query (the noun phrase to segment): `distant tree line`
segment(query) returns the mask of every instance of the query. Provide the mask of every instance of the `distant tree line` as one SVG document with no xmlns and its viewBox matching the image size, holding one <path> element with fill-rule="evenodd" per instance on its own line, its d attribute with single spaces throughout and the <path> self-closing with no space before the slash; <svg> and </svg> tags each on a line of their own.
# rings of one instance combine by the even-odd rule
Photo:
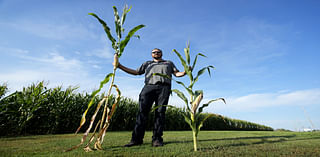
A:
<svg viewBox="0 0 320 157">
<path fill-rule="evenodd" d="M 13 92 L 12 94 L 6 95 L 8 91 L 7 84 L 0 84 L 0 136 L 22 135 L 35 134 L 49 134 L 72 133 L 77 129 L 82 115 L 87 106 L 87 105 L 91 98 L 91 94 L 85 93 L 78 93 L 76 87 L 69 87 L 64 89 L 60 86 L 53 88 L 48 88 L 46 83 L 42 81 L 23 88 L 22 91 Z M 119 105 L 110 125 L 109 130 L 118 131 L 132 130 L 135 124 L 135 120 L 138 110 L 138 106 L 137 102 L 125 97 L 122 97 Z M 241 120 L 232 119 L 219 115 L 209 118 L 203 125 L 202 130 L 242 130 L 265 131 L 272 131 L 273 128 L 266 126 Z M 190 130 L 190 128 L 184 120 L 184 116 L 182 115 L 186 110 L 182 108 L 168 108 L 166 115 L 166 125 L 165 130 Z M 154 114 L 150 113 L 147 129 L 151 131 L 153 127 L 152 124 Z M 98 101 L 105 95 L 103 94 L 95 97 L 96 100 L 94 105 L 97 105 Z M 93 107 L 87 115 L 88 119 L 93 114 L 95 107 Z M 112 96 L 108 104 L 112 104 L 114 100 L 114 96 Z M 209 113 L 203 113 L 203 116 Z"/>
</svg>

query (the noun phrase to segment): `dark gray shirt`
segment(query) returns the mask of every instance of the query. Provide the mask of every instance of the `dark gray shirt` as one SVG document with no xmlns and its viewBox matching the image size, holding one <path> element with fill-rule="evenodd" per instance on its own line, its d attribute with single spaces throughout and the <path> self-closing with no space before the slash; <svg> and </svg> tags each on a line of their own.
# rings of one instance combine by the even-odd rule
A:
<svg viewBox="0 0 320 157">
<path fill-rule="evenodd" d="M 142 64 L 137 70 L 137 72 L 140 74 L 138 75 L 145 74 L 145 84 L 156 84 L 160 83 L 171 84 L 171 80 L 167 78 L 160 76 L 156 76 L 158 75 L 153 76 L 154 73 L 159 73 L 167 75 L 171 77 L 172 77 L 172 75 L 176 70 L 177 72 L 179 71 L 173 63 L 174 62 L 172 62 L 168 60 L 165 60 L 157 62 L 155 61 L 148 61 Z"/>
</svg>

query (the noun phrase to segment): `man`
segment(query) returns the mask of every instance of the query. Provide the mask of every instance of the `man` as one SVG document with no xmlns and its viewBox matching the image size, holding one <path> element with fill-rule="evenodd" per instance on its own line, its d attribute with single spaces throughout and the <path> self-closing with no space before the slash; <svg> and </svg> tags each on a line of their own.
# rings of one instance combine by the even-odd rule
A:
<svg viewBox="0 0 320 157">
<path fill-rule="evenodd" d="M 136 119 L 136 123 L 134 129 L 132 133 L 132 137 L 130 143 L 125 145 L 125 147 L 129 147 L 137 145 L 142 145 L 148 116 L 153 104 L 161 106 L 155 111 L 155 119 L 152 140 L 152 146 L 156 147 L 159 146 L 163 146 L 163 138 L 162 138 L 165 122 L 165 116 L 166 106 L 162 106 L 168 104 L 169 96 L 171 92 L 171 80 L 167 78 L 155 75 L 153 76 L 154 73 L 159 73 L 167 75 L 171 77 L 173 73 L 173 75 L 177 77 L 181 77 L 185 75 L 185 70 L 184 72 L 180 72 L 171 61 L 165 60 L 162 59 L 162 52 L 159 48 L 152 49 L 152 61 L 148 61 L 144 63 L 136 70 L 131 69 L 122 65 L 123 64 L 118 63 L 117 67 L 129 74 L 136 75 L 140 75 L 145 74 L 145 84 L 139 96 L 139 112 Z"/>
</svg>

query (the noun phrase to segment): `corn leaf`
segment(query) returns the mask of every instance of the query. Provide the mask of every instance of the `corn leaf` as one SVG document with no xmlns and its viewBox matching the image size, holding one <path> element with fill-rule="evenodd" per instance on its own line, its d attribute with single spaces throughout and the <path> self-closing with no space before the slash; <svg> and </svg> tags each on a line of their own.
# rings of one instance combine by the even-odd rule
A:
<svg viewBox="0 0 320 157">
<path fill-rule="evenodd" d="M 99 120 L 98 123 L 97 123 L 92 135 L 91 136 L 86 146 L 84 147 L 89 147 L 90 143 L 94 140 L 94 137 L 96 133 L 96 131 L 98 127 L 101 122 L 101 120 Z"/>
<path fill-rule="evenodd" d="M 98 104 L 94 113 L 91 118 L 89 126 L 86 131 L 83 137 L 83 140 L 85 140 L 86 136 L 87 136 L 91 129 L 94 121 L 97 114 L 100 109 L 100 108 L 104 103 L 106 100 L 107 99 L 102 99 Z M 80 126 L 79 127 L 76 132 L 77 133 L 80 129 L 82 125 Z"/>
<path fill-rule="evenodd" d="M 154 106 L 151 110 L 150 112 L 153 112 L 159 108 L 162 107 L 174 108 L 178 109 L 178 107 L 170 105 L 156 105 L 158 106 Z"/>
<path fill-rule="evenodd" d="M 188 41 L 187 46 L 188 47 L 184 48 L 184 52 L 186 57 L 187 64 L 190 65 L 190 44 Z"/>
<path fill-rule="evenodd" d="M 165 74 L 157 73 L 153 73 L 153 76 L 155 76 L 155 75 L 167 78 L 171 80 L 173 80 L 172 77 L 169 76 Z"/>
<path fill-rule="evenodd" d="M 113 85 L 114 88 L 116 88 L 117 94 L 115 101 L 115 102 L 112 107 L 108 121 L 110 121 L 110 120 L 112 117 L 116 109 L 116 108 L 118 105 L 120 101 L 121 95 L 121 93 L 117 85 Z"/>
<path fill-rule="evenodd" d="M 135 27 L 131 30 L 129 32 L 125 38 L 125 39 L 120 42 L 120 54 L 117 56 L 120 57 L 123 52 L 125 47 L 128 43 L 131 38 L 135 33 L 135 32 L 144 27 L 146 26 L 144 25 L 139 25 Z"/>
<path fill-rule="evenodd" d="M 217 98 L 219 99 L 215 99 L 211 100 L 208 102 L 204 104 L 200 107 L 198 112 L 201 113 L 205 107 L 209 106 L 209 104 L 216 101 L 221 100 L 226 104 L 226 102 L 224 98 Z"/>
<path fill-rule="evenodd" d="M 214 114 L 210 114 L 206 116 L 200 123 L 197 128 L 196 132 L 196 136 L 197 136 L 200 130 L 203 125 L 203 124 L 208 118 L 213 117 L 216 115 Z"/>
<path fill-rule="evenodd" d="M 123 10 L 123 12 L 121 18 L 121 25 L 122 27 L 124 23 L 126 18 L 127 13 L 131 10 L 131 6 L 130 6 L 129 10 L 127 5 L 126 4 Z"/>
<path fill-rule="evenodd" d="M 107 35 L 107 36 L 112 43 L 112 47 L 115 49 L 117 49 L 116 41 L 113 37 L 110 31 L 110 29 L 105 22 L 96 15 L 97 14 L 91 13 L 87 13 L 90 15 L 94 16 L 102 25 Z"/>
<path fill-rule="evenodd" d="M 195 67 L 198 57 L 199 56 L 207 57 L 201 53 L 198 53 L 195 58 L 195 59 L 191 68 L 193 70 Z"/>
<path fill-rule="evenodd" d="M 115 20 L 115 24 L 116 32 L 119 40 L 121 37 L 121 27 L 122 27 L 119 15 L 116 7 L 114 5 L 113 7 Z"/>
<path fill-rule="evenodd" d="M 181 55 L 176 49 L 173 49 L 173 53 L 174 51 L 179 58 L 181 62 L 185 69 L 187 69 L 187 67 L 188 67 L 186 62 Z"/>
<path fill-rule="evenodd" d="M 185 86 L 183 82 L 174 80 L 175 82 L 181 85 L 187 90 L 190 95 L 193 95 L 193 91 L 187 87 Z"/>
<path fill-rule="evenodd" d="M 86 118 L 85 118 L 88 111 L 94 102 L 94 101 L 96 94 L 100 92 L 104 85 L 105 84 L 109 82 L 111 76 L 112 78 L 113 74 L 114 73 L 109 73 L 105 78 L 104 80 L 100 82 L 100 86 L 99 89 L 95 90 L 92 94 L 91 97 L 92 97 L 89 103 L 87 108 L 83 114 L 81 119 L 79 128 L 77 129 L 76 133 L 78 132 L 85 122 L 86 120 Z"/>
<path fill-rule="evenodd" d="M 211 75 L 210 68 L 214 69 L 214 67 L 212 66 L 210 66 L 207 68 L 209 76 L 211 77 Z"/>
<path fill-rule="evenodd" d="M 188 124 L 189 124 L 190 127 L 193 131 L 194 127 L 192 120 L 189 118 L 189 116 L 185 114 L 183 114 L 185 122 Z"/>
<path fill-rule="evenodd" d="M 83 144 L 86 140 L 86 138 L 88 135 L 93 125 L 93 123 L 98 112 L 101 106 L 105 101 L 107 99 L 102 99 L 99 103 L 94 114 L 93 115 L 90 122 L 89 126 L 83 136 L 81 140 L 80 145 L 79 143 L 76 147 L 70 148 L 72 149 L 76 148 Z M 80 130 L 81 126 L 77 129 L 76 133 Z M 91 150 L 89 149 L 91 148 L 87 147 L 88 150 Z M 87 145 L 89 145 L 90 141 L 89 142 Z"/>
<path fill-rule="evenodd" d="M 110 110 L 107 106 L 106 110 L 107 114 L 106 114 L 107 116 L 104 124 L 99 133 L 97 137 L 97 139 L 94 145 L 96 149 L 102 150 L 101 143 L 103 142 L 103 138 L 107 129 L 108 128 L 110 123 L 109 124 L 109 120 L 108 122 Z"/>
<path fill-rule="evenodd" d="M 207 70 L 208 70 L 210 76 L 211 76 L 210 72 L 210 68 L 214 69 L 214 67 L 210 65 L 210 66 L 205 67 L 198 71 L 198 73 L 196 77 L 197 80 L 201 74 L 202 75 L 206 69 Z"/>
<path fill-rule="evenodd" d="M 173 49 L 173 53 L 174 51 L 176 55 L 177 55 L 181 62 L 183 66 L 185 71 L 189 77 L 191 81 L 193 81 L 193 77 L 191 71 L 191 70 L 184 59 L 183 58 L 179 52 L 175 49 Z"/>
<path fill-rule="evenodd" d="M 188 103 L 188 100 L 182 92 L 176 89 L 171 90 L 176 93 L 185 103 L 187 107 L 188 110 L 190 110 Z"/>
<path fill-rule="evenodd" d="M 192 88 L 194 84 L 198 81 L 199 77 L 200 76 L 206 71 L 204 70 L 208 70 L 209 75 L 210 75 L 211 77 L 210 68 L 214 69 L 214 67 L 210 65 L 210 66 L 205 67 L 198 71 L 197 75 L 194 80 L 190 85 L 189 88 Z"/>
</svg>

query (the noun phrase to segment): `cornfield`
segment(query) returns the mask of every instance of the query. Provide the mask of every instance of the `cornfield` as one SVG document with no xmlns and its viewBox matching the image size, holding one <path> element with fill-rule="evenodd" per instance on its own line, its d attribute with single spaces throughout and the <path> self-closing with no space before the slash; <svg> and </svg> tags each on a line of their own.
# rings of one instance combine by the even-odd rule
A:
<svg viewBox="0 0 320 157">
<path fill-rule="evenodd" d="M 3 95 L 0 100 L 0 136 L 28 135 L 33 134 L 52 134 L 73 133 L 77 128 L 81 118 L 81 116 L 92 97 L 89 93 L 77 93 L 77 87 L 72 87 L 64 88 L 60 86 L 53 88 L 48 88 L 46 82 L 42 81 L 23 88 L 21 91 L 16 91 L 10 94 Z M 121 97 L 118 108 L 122 112 L 115 112 L 108 130 L 115 131 L 132 131 L 138 109 L 138 103 L 131 99 L 125 97 Z M 236 130 L 273 131 L 271 127 L 240 120 L 230 118 L 219 115 L 208 118 L 203 125 L 202 130 Z M 166 112 L 166 126 L 165 130 L 191 130 L 188 124 L 184 122 L 185 108 L 168 108 Z M 150 114 L 147 130 L 152 130 L 153 114 Z M 94 97 L 96 100 L 91 107 L 96 107 L 98 103 L 97 102 L 105 95 L 101 94 Z M 8 93 L 7 85 L 1 84 L 0 89 L 5 88 L 4 93 Z M 115 96 L 111 96 L 110 103 L 114 102 Z M 89 111 L 87 116 L 92 116 L 94 112 L 93 111 Z M 202 113 L 201 116 L 205 117 L 207 113 Z M 89 124 L 86 124 L 82 127 L 86 128 Z M 80 132 L 84 132 L 85 130 L 81 128 Z M 97 114 L 101 115 L 102 111 Z"/>
</svg>

